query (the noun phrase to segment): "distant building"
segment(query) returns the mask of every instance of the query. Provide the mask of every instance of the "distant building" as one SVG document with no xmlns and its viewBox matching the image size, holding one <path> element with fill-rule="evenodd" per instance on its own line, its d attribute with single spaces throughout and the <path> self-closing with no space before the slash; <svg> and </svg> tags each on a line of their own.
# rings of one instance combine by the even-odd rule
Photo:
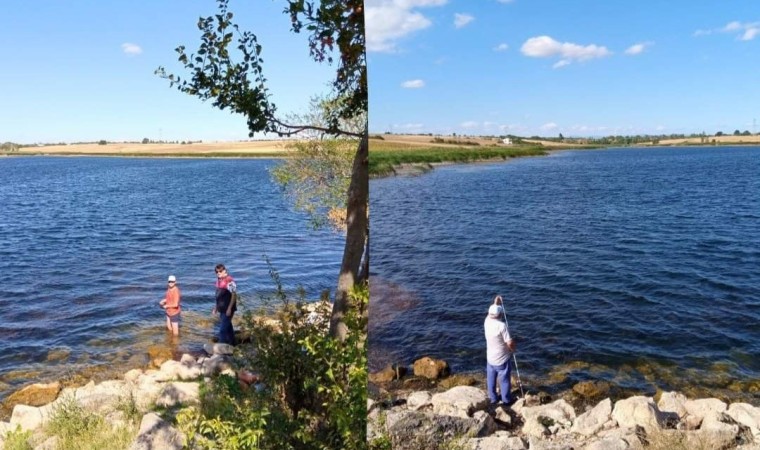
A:
<svg viewBox="0 0 760 450">
<path fill-rule="evenodd" d="M 511 138 L 507 137 L 502 139 L 502 143 L 506 145 L 512 145 L 512 142 Z"/>
</svg>

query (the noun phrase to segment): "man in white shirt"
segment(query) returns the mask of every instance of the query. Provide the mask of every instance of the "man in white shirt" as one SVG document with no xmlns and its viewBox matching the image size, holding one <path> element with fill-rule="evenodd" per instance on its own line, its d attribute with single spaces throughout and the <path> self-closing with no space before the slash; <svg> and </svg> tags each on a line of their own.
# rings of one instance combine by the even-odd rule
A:
<svg viewBox="0 0 760 450">
<path fill-rule="evenodd" d="M 515 349 L 515 344 L 510 335 L 506 324 L 503 320 L 503 310 L 501 304 L 501 297 L 497 296 L 494 303 L 489 308 L 484 324 L 485 335 L 487 346 L 487 388 L 490 401 L 493 404 L 497 403 L 499 398 L 497 394 L 496 387 L 497 380 L 500 388 L 501 401 L 506 404 L 511 403 L 511 370 L 510 359 Z"/>
</svg>

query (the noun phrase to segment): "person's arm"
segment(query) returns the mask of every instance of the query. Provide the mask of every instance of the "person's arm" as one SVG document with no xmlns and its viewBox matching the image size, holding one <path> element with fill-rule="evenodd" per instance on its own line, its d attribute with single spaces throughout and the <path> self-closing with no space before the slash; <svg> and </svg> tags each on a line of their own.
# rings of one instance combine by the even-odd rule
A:
<svg viewBox="0 0 760 450">
<path fill-rule="evenodd" d="M 235 281 L 231 277 L 227 284 L 227 289 L 231 294 L 231 298 L 230 302 L 226 311 L 226 316 L 231 317 L 233 313 L 233 310 L 235 306 L 237 298 L 237 294 L 236 293 L 237 289 Z"/>
<path fill-rule="evenodd" d="M 232 292 L 231 296 L 231 300 L 226 312 L 226 316 L 230 317 L 232 316 L 234 307 L 235 307 L 237 296 L 236 292 Z"/>
<path fill-rule="evenodd" d="M 514 339 L 513 340 L 511 336 L 505 324 L 502 333 L 504 340 L 505 343 L 510 352 L 515 352 L 516 348 L 516 343 Z"/>
</svg>

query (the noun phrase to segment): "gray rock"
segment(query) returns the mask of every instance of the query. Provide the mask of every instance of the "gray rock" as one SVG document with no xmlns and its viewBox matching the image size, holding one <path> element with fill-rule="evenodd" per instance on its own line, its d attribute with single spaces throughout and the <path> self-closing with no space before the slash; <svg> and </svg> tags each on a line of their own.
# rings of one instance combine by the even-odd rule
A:
<svg viewBox="0 0 760 450">
<path fill-rule="evenodd" d="M 210 377 L 228 369 L 234 370 L 231 363 L 230 359 L 225 355 L 215 355 L 211 357 L 206 359 L 203 364 L 202 369 L 203 376 Z"/>
<path fill-rule="evenodd" d="M 431 403 L 433 404 L 433 410 L 436 414 L 453 416 L 465 418 L 470 417 L 477 411 L 486 409 L 489 402 L 484 390 L 469 386 L 457 386 L 445 392 L 432 395 Z"/>
<path fill-rule="evenodd" d="M 584 446 L 582 450 L 625 450 L 631 447 L 627 441 L 621 438 L 613 437 L 608 437 L 600 439 L 593 440 Z"/>
<path fill-rule="evenodd" d="M 637 396 L 617 401 L 611 415 L 621 428 L 634 428 L 639 425 L 648 431 L 657 430 L 662 428 L 662 415 L 651 397 Z"/>
<path fill-rule="evenodd" d="M 495 432 L 497 428 L 497 426 L 493 418 L 487 412 L 483 411 L 478 411 L 473 414 L 473 419 L 477 420 L 480 424 L 481 430 L 478 434 L 488 436 Z"/>
<path fill-rule="evenodd" d="M 727 404 L 720 400 L 713 398 L 707 399 L 688 400 L 684 403 L 684 407 L 689 415 L 702 419 L 714 412 L 723 412 L 727 410 Z"/>
<path fill-rule="evenodd" d="M 137 438 L 130 448 L 130 450 L 181 450 L 184 445 L 185 438 L 179 431 L 174 428 L 167 422 L 163 420 L 155 413 L 150 413 L 143 416 Z"/>
<path fill-rule="evenodd" d="M 40 427 L 43 423 L 43 418 L 39 407 L 35 407 L 19 404 L 14 407 L 10 421 L 11 428 L 12 430 L 16 429 L 16 426 L 21 426 L 21 429 L 25 431 L 29 430 L 33 430 Z"/>
<path fill-rule="evenodd" d="M 418 410 L 427 406 L 432 405 L 432 396 L 429 392 L 425 391 L 418 391 L 410 394 L 407 399 L 407 407 L 413 410 Z"/>
<path fill-rule="evenodd" d="M 679 418 L 683 418 L 688 413 L 684 405 L 688 400 L 684 395 L 678 392 L 664 392 L 661 396 L 657 404 L 659 411 L 666 413 L 673 413 L 677 414 Z"/>
<path fill-rule="evenodd" d="M 199 398 L 199 383 L 195 382 L 172 382 L 166 384 L 159 393 L 158 397 L 156 401 L 156 405 L 166 407 L 172 407 L 180 404 L 185 405 L 198 402 Z"/>
<path fill-rule="evenodd" d="M 204 351 L 210 355 L 232 355 L 234 350 L 233 346 L 229 344 L 219 343 L 213 344 L 203 344 Z"/>
<path fill-rule="evenodd" d="M 585 413 L 577 417 L 572 426 L 571 431 L 586 436 L 590 436 L 601 430 L 610 419 L 612 411 L 612 404 L 611 399 L 607 398 L 599 403 L 593 408 Z"/>
<path fill-rule="evenodd" d="M 512 424 L 512 417 L 504 406 L 500 404 L 494 411 L 494 419 L 498 422 L 510 428 Z"/>
<path fill-rule="evenodd" d="M 569 430 L 576 417 L 575 412 L 572 406 L 564 400 L 560 399 L 552 403 L 540 406 L 524 407 L 520 410 L 526 424 L 523 427 L 523 432 L 529 436 L 540 437 L 550 434 L 549 427 L 556 425 Z M 559 431 L 558 427 L 555 431 Z"/>
<path fill-rule="evenodd" d="M 527 450 L 526 444 L 521 438 L 516 436 L 512 437 L 504 437 L 490 436 L 483 438 L 471 438 L 468 442 L 470 449 L 475 450 Z"/>
<path fill-rule="evenodd" d="M 448 442 L 456 438 L 484 437 L 488 431 L 487 426 L 474 418 L 466 418 L 405 410 L 395 413 L 389 412 L 386 418 L 387 430 L 394 450 L 414 450 L 435 447 L 442 442 Z"/>
<path fill-rule="evenodd" d="M 144 372 L 140 369 L 133 369 L 131 370 L 130 370 L 124 374 L 124 380 L 128 382 L 135 382 L 138 378 Z"/>
<path fill-rule="evenodd" d="M 760 443 L 760 408 L 751 405 L 746 403 L 732 403 L 725 413 L 738 423 L 749 428 L 750 432 L 753 434 L 755 442 Z"/>
</svg>

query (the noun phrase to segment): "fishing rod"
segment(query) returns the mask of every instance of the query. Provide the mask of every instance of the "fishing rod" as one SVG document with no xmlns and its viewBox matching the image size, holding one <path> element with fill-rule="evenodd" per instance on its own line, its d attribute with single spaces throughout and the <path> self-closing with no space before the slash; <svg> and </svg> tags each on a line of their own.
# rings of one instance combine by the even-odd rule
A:
<svg viewBox="0 0 760 450">
<path fill-rule="evenodd" d="M 512 355 L 514 360 L 516 372 L 518 380 L 518 384 L 520 388 L 521 396 L 525 398 L 523 387 L 521 380 L 520 374 L 515 352 L 513 350 Z M 502 310 L 507 328 L 508 329 L 509 327 L 505 309 L 503 298 L 498 294 L 495 300 L 495 304 L 501 304 Z"/>
</svg>

